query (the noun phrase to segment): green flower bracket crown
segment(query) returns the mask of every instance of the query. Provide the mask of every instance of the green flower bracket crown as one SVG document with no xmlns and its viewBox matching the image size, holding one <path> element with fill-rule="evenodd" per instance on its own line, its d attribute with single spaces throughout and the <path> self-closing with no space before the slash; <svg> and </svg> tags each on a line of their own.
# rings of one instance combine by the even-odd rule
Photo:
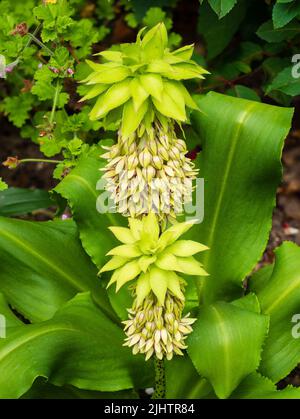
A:
<svg viewBox="0 0 300 419">
<path fill-rule="evenodd" d="M 196 78 L 202 79 L 208 72 L 191 59 L 193 52 L 193 45 L 185 46 L 172 52 L 167 48 L 168 42 L 167 30 L 162 22 L 161 23 L 145 33 L 145 27 L 139 33 L 135 43 L 127 44 L 120 44 L 120 51 L 105 51 L 98 54 L 106 61 L 101 64 L 87 61 L 93 72 L 82 82 L 91 88 L 81 100 L 83 101 L 97 97 L 98 98 L 90 114 L 90 119 L 95 120 L 106 117 L 110 114 L 111 118 L 119 118 L 119 114 L 116 110 L 122 111 L 122 125 L 121 130 L 124 136 L 129 136 L 142 124 L 149 128 L 156 118 L 164 125 L 168 125 L 168 118 L 180 122 L 187 122 L 186 108 L 199 109 L 195 103 L 181 81 Z"/>
</svg>

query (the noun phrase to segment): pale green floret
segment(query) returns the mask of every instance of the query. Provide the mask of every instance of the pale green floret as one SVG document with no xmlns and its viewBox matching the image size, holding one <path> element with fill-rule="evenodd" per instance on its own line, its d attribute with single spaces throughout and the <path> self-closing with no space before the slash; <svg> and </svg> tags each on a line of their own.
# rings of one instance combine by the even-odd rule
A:
<svg viewBox="0 0 300 419">
<path fill-rule="evenodd" d="M 181 290 L 184 281 L 176 272 L 188 275 L 207 276 L 207 272 L 203 269 L 202 264 L 193 257 L 195 254 L 208 249 L 205 245 L 189 240 L 178 240 L 180 236 L 191 228 L 194 222 L 185 222 L 175 224 L 161 234 L 157 217 L 154 213 L 150 213 L 141 220 L 129 218 L 129 228 L 119 227 L 111 227 L 110 229 L 116 237 L 123 244 L 112 249 L 106 254 L 114 257 L 100 269 L 100 273 L 115 270 L 108 285 L 115 283 L 117 292 L 122 286 L 131 281 L 137 279 L 136 286 L 137 307 L 141 304 L 152 290 L 158 301 L 163 306 L 167 290 L 178 299 L 184 300 L 184 296 Z"/>
<path fill-rule="evenodd" d="M 106 51 L 99 53 L 104 62 L 100 64 L 87 60 L 87 64 L 94 70 L 86 79 L 81 82 L 91 87 L 81 101 L 98 98 L 90 114 L 90 119 L 95 120 L 106 117 L 110 112 L 119 107 L 123 107 L 122 125 L 121 130 L 124 136 L 130 135 L 142 122 L 149 125 L 156 119 L 171 118 L 179 122 L 187 121 L 186 108 L 199 109 L 181 81 L 195 78 L 202 79 L 208 72 L 191 59 L 193 53 L 194 45 L 189 45 L 171 52 L 168 47 L 168 35 L 164 24 L 160 23 L 145 33 L 145 28 L 140 31 L 134 44 L 120 44 L 120 51 Z"/>
</svg>

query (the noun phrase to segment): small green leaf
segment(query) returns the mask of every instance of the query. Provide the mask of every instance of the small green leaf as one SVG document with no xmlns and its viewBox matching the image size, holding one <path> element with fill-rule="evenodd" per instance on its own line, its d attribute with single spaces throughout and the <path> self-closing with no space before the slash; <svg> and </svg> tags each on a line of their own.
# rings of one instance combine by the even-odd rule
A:
<svg viewBox="0 0 300 419">
<path fill-rule="evenodd" d="M 258 29 L 256 33 L 260 38 L 269 42 L 280 42 L 285 40 L 289 40 L 296 36 L 300 31 L 300 27 L 296 24 L 292 22 L 288 23 L 285 27 L 281 28 L 274 28 L 273 25 L 272 20 L 269 20 L 261 25 Z"/>
<path fill-rule="evenodd" d="M 200 10 L 198 22 L 198 31 L 205 39 L 207 47 L 208 59 L 211 59 L 220 54 L 229 43 L 238 29 L 245 16 L 247 7 L 247 3 L 240 0 L 237 4 L 226 16 L 219 20 L 208 4 L 209 3 L 204 3 L 200 6 Z"/>
<path fill-rule="evenodd" d="M 298 96 L 300 93 L 300 80 L 299 76 L 298 78 L 293 77 L 292 68 L 291 66 L 285 68 L 277 74 L 277 75 L 267 87 L 266 92 L 267 93 L 269 93 L 275 90 L 277 90 L 288 95 L 293 96 Z"/>
<path fill-rule="evenodd" d="M 235 86 L 231 88 L 226 91 L 226 94 L 231 96 L 236 97 L 242 98 L 259 102 L 261 102 L 261 100 L 257 93 L 254 90 L 242 85 L 235 85 Z"/>
<path fill-rule="evenodd" d="M 237 0 L 208 0 L 210 5 L 217 15 L 218 15 L 219 19 L 223 18 L 226 14 L 228 14 L 235 5 L 237 2 Z"/>
<path fill-rule="evenodd" d="M 275 30 L 276 29 L 281 28 L 289 23 L 289 22 L 300 14 L 300 1 L 298 0 L 294 0 L 294 1 L 287 3 L 281 3 L 277 2 L 274 6 L 272 12 L 272 18 Z"/>
</svg>

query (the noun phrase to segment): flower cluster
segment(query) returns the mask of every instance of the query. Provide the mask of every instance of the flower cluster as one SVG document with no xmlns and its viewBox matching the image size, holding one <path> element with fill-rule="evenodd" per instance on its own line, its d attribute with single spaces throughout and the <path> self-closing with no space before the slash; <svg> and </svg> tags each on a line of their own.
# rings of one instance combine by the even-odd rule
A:
<svg viewBox="0 0 300 419">
<path fill-rule="evenodd" d="M 128 218 L 129 227 L 110 227 L 111 231 L 122 244 L 109 251 L 107 255 L 112 257 L 99 272 L 113 271 L 108 286 L 116 283 L 116 292 L 124 285 L 131 285 L 134 300 L 132 308 L 128 309 L 129 319 L 124 321 L 126 337 L 124 345 L 132 348 L 134 354 L 141 353 L 148 359 L 153 355 L 160 359 L 172 359 L 174 354 L 183 355 L 182 350 L 186 349 L 185 339 L 192 330 L 193 319 L 183 313 L 185 298 L 185 275 L 208 276 L 201 263 L 194 256 L 208 248 L 196 241 L 179 239 L 192 227 L 193 222 L 176 223 L 176 216 L 183 212 L 183 205 L 191 200 L 194 180 L 197 174 L 194 164 L 188 157 L 185 141 L 176 135 L 175 126 L 188 121 L 187 109 L 199 109 L 181 81 L 196 78 L 201 79 L 207 71 L 192 60 L 193 44 L 171 52 L 168 47 L 168 36 L 164 24 L 159 24 L 148 31 L 140 30 L 135 43 L 120 45 L 119 49 L 101 52 L 102 63 L 87 62 L 92 69 L 91 73 L 84 81 L 86 93 L 82 100 L 95 100 L 90 116 L 91 120 L 104 119 L 107 125 L 113 124 L 119 129 L 117 143 L 110 147 L 103 147 L 106 151 L 102 156 L 107 162 L 102 174 L 117 211 Z M 172 227 L 166 228 L 170 221 Z"/>
<path fill-rule="evenodd" d="M 143 134 L 141 138 L 135 133 L 125 140 L 120 136 L 118 143 L 110 147 L 106 148 L 107 152 L 101 156 L 109 161 L 104 169 L 105 173 L 103 176 L 107 181 L 106 189 L 109 191 L 118 211 L 126 216 L 139 217 L 154 211 L 161 218 L 168 217 L 176 218 L 176 214 L 182 213 L 184 203 L 190 202 L 192 195 L 193 186 L 192 182 L 196 176 L 197 172 L 192 161 L 186 157 L 187 151 L 185 142 L 181 139 L 177 139 L 172 126 L 165 132 L 158 122 L 153 128 Z"/>
<path fill-rule="evenodd" d="M 150 293 L 140 306 L 135 302 L 132 308 L 128 310 L 129 316 L 129 320 L 124 321 L 125 327 L 125 331 L 127 336 L 124 345 L 132 348 L 134 354 L 140 353 L 144 353 L 147 361 L 154 353 L 158 359 L 162 359 L 165 355 L 168 360 L 171 360 L 174 354 L 183 355 L 182 350 L 187 348 L 184 341 L 188 335 L 193 331 L 191 326 L 196 320 L 189 317 L 189 314 L 183 317 L 181 316 L 184 304 L 183 300 L 175 297 L 169 292 L 167 292 L 164 306 L 160 305 L 154 295 Z"/>
<path fill-rule="evenodd" d="M 185 281 L 179 274 L 203 276 L 208 275 L 200 263 L 195 259 L 194 255 L 208 248 L 204 245 L 191 240 L 179 240 L 180 236 L 187 232 L 193 226 L 192 222 L 177 223 L 161 233 L 158 220 L 155 214 L 149 213 L 140 220 L 135 218 L 129 218 L 129 228 L 121 227 L 109 227 L 112 232 L 123 244 L 112 249 L 107 254 L 113 257 L 103 267 L 100 272 L 113 271 L 108 287 L 116 283 L 116 291 L 129 282 L 134 281 L 133 287 L 135 300 L 132 309 L 128 310 L 130 319 L 124 322 L 127 337 L 125 345 L 133 348 L 134 355 L 139 352 L 145 354 L 147 360 L 154 354 L 161 360 L 165 355 L 167 359 L 172 359 L 174 353 L 182 356 L 182 349 L 186 348 L 184 341 L 192 330 L 191 326 L 195 320 L 186 315 L 182 318 L 182 312 L 184 305 L 184 293 Z"/>
</svg>

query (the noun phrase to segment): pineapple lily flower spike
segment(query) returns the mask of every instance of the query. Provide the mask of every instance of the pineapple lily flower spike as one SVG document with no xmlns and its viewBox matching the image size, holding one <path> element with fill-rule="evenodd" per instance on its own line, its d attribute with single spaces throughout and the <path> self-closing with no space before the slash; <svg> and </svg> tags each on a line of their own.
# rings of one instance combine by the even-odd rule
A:
<svg viewBox="0 0 300 419">
<path fill-rule="evenodd" d="M 110 227 L 111 232 L 123 243 L 107 253 L 113 258 L 101 269 L 100 273 L 115 270 L 108 285 L 115 283 L 117 290 L 130 281 L 134 280 L 134 290 L 135 300 L 132 309 L 128 310 L 130 319 L 124 322 L 127 336 L 125 345 L 133 347 L 133 353 L 146 353 L 146 360 L 154 353 L 160 360 L 165 355 L 168 359 L 172 359 L 174 353 L 182 355 L 181 349 L 185 349 L 184 340 L 192 330 L 190 326 L 195 320 L 188 317 L 180 318 L 184 303 L 184 279 L 177 274 L 196 275 L 206 276 L 207 274 L 200 263 L 193 257 L 196 253 L 207 250 L 206 246 L 191 240 L 178 240 L 180 236 L 189 230 L 193 226 L 192 222 L 177 223 L 160 234 L 160 227 L 156 215 L 151 213 L 141 220 L 135 219 L 129 219 L 130 228 L 118 227 Z"/>
<path fill-rule="evenodd" d="M 193 226 L 193 222 L 176 223 L 176 216 L 183 212 L 183 204 L 191 200 L 193 188 L 192 182 L 198 172 L 188 157 L 185 141 L 175 135 L 175 125 L 188 122 L 187 109 L 198 110 L 197 106 L 181 81 L 196 78 L 201 79 L 208 72 L 191 59 L 194 45 L 186 46 L 171 52 L 168 47 L 168 39 L 166 27 L 162 23 L 147 31 L 143 29 L 139 32 L 135 43 L 120 45 L 119 50 L 101 52 L 102 64 L 86 61 L 93 71 L 83 82 L 86 86 L 86 93 L 82 101 L 93 99 L 95 103 L 89 115 L 92 120 L 103 119 L 119 127 L 117 143 L 110 147 L 103 147 L 106 151 L 101 157 L 107 160 L 103 175 L 108 190 L 119 213 L 129 217 L 129 227 L 110 227 L 111 231 L 122 244 L 107 253 L 112 257 L 99 272 L 113 271 L 108 287 L 116 283 L 116 291 L 129 283 L 134 299 L 132 307 L 128 309 L 129 317 L 124 323 L 127 337 L 123 345 L 131 347 L 134 354 L 143 353 L 148 360 L 153 354 L 157 360 L 172 359 L 174 354 L 182 355 L 187 335 L 192 332 L 192 325 L 195 319 L 182 315 L 185 300 L 184 293 L 186 283 L 182 275 L 208 276 L 201 264 L 193 257 L 199 252 L 207 250 L 206 246 L 191 240 L 178 239 Z M 173 225 L 167 228 L 169 220 Z"/>
</svg>

